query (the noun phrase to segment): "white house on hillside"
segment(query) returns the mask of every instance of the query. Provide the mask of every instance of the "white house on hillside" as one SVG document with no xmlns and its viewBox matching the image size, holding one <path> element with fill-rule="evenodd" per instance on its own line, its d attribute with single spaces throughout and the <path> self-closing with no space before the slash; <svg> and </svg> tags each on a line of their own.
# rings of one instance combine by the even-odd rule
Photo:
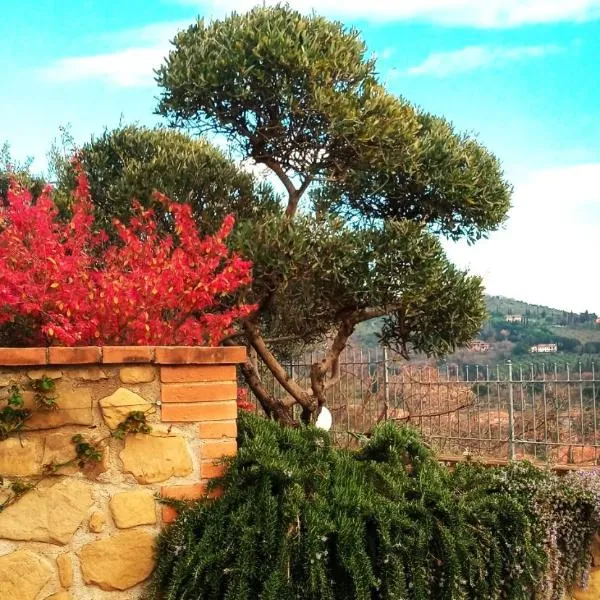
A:
<svg viewBox="0 0 600 600">
<path fill-rule="evenodd" d="M 531 347 L 530 350 L 531 353 L 555 353 L 558 351 L 558 347 L 556 343 L 549 343 L 547 344 L 538 344 Z"/>
<path fill-rule="evenodd" d="M 505 315 L 505 321 L 511 323 L 522 323 L 523 321 L 523 315 L 517 314 L 507 314 L 509 315 Z"/>
</svg>

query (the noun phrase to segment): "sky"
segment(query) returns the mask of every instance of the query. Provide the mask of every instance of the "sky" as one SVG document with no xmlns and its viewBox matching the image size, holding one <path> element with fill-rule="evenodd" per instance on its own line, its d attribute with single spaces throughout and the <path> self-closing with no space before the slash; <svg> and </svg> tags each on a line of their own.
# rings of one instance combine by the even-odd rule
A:
<svg viewBox="0 0 600 600">
<path fill-rule="evenodd" d="M 487 292 L 568 310 L 600 312 L 600 275 L 598 265 L 600 230 L 600 0 L 319 0 L 290 0 L 290 5 L 306 12 L 315 11 L 360 29 L 371 51 L 378 57 L 378 72 L 391 91 L 453 122 L 458 130 L 475 134 L 501 161 L 507 178 L 514 186 L 513 204 L 506 226 L 474 245 L 446 243 L 449 255 L 456 263 L 483 277 Z M 168 52 L 173 34 L 200 16 L 216 18 L 254 6 L 254 0 L 0 0 L 3 25 L 0 40 L 0 71 L 4 88 L 0 98 L 0 143 L 8 141 L 17 160 L 32 156 L 36 170 L 45 169 L 47 152 L 61 125 L 69 127 L 77 143 L 123 123 L 155 124 L 161 121 L 155 114 L 158 92 L 152 73 Z"/>
</svg>

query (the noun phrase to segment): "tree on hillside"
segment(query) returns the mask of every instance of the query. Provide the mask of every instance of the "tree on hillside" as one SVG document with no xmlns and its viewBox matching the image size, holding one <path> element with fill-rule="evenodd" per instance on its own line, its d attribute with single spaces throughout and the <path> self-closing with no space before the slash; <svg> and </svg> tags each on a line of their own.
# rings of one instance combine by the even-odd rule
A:
<svg viewBox="0 0 600 600">
<path fill-rule="evenodd" d="M 300 405 L 304 421 L 314 417 L 325 402 L 326 392 L 340 377 L 339 357 L 358 323 L 383 318 L 382 342 L 408 356 L 412 350 L 441 356 L 475 336 L 486 316 L 481 281 L 456 268 L 446 259 L 439 236 L 474 241 L 500 225 L 509 207 L 510 189 L 495 158 L 472 137 L 456 133 L 448 122 L 422 111 L 388 92 L 378 81 L 374 64 L 357 32 L 317 16 L 307 16 L 280 6 L 258 9 L 207 24 L 200 20 L 174 39 L 174 48 L 156 75 L 162 90 L 159 111 L 173 124 L 196 132 L 223 135 L 239 157 L 268 167 L 285 191 L 285 201 L 275 208 L 248 194 L 238 207 L 236 228 L 230 239 L 236 250 L 254 263 L 253 284 L 244 301 L 259 306 L 226 343 L 243 343 L 253 350 L 262 366 L 248 359 L 241 372 L 268 414 L 287 424 L 295 423 L 291 406 Z M 310 388 L 303 388 L 283 366 L 289 348 L 318 343 L 325 347 L 324 357 L 312 365 Z M 270 370 L 284 393 L 273 392 L 260 381 L 261 368 Z M 159 187 L 165 182 L 151 172 L 145 184 Z M 217 191 L 227 180 L 215 173 Z M 173 176 L 178 179 L 183 166 L 176 161 Z"/>
</svg>

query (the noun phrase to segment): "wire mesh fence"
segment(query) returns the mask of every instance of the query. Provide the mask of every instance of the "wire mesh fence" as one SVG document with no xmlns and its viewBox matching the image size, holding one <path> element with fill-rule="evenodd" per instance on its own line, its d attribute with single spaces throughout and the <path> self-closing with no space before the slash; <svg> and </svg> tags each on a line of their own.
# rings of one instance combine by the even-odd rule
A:
<svg viewBox="0 0 600 600">
<path fill-rule="evenodd" d="M 600 463 L 599 417 L 600 383 L 594 363 L 578 366 L 551 364 L 514 365 L 509 362 L 499 365 L 439 365 L 422 363 L 409 363 L 383 349 L 371 351 L 348 349 L 341 356 L 341 377 L 327 392 L 327 405 L 333 416 L 333 436 L 340 445 L 352 445 L 361 434 L 368 434 L 378 422 L 389 420 L 411 424 L 420 429 L 425 439 L 442 454 L 450 456 L 469 455 L 491 458 L 525 458 L 559 464 L 591 465 Z M 314 353 L 292 361 L 286 365 L 289 374 L 306 388 L 310 388 L 310 367 L 320 356 Z M 277 397 L 283 393 L 268 372 L 262 374 L 263 381 Z"/>
</svg>

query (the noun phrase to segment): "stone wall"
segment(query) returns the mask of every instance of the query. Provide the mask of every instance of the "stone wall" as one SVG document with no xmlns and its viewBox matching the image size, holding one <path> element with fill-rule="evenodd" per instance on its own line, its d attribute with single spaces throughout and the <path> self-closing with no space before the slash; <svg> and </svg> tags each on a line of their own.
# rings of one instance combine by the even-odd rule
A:
<svg viewBox="0 0 600 600">
<path fill-rule="evenodd" d="M 0 599 L 5 600 L 126 600 L 139 598 L 154 565 L 154 539 L 161 524 L 174 519 L 175 511 L 156 502 L 156 494 L 177 498 L 193 498 L 203 495 L 207 481 L 222 470 L 219 460 L 236 452 L 236 364 L 245 359 L 244 348 L 129 347 L 0 349 L 0 411 L 6 406 L 11 387 L 16 384 L 30 413 L 22 432 L 15 432 L 0 442 L 0 475 L 5 479 L 0 489 L 0 503 L 7 503 L 0 513 Z M 143 411 L 152 429 L 150 433 L 130 433 L 118 440 L 113 433 L 132 411 Z M 54 380 L 55 407 L 40 408 L 33 389 L 44 377 Z M 73 435 L 79 435 L 102 455 L 81 465 L 73 463 L 76 453 Z M 32 483 L 34 487 L 15 500 L 13 483 Z"/>
</svg>

